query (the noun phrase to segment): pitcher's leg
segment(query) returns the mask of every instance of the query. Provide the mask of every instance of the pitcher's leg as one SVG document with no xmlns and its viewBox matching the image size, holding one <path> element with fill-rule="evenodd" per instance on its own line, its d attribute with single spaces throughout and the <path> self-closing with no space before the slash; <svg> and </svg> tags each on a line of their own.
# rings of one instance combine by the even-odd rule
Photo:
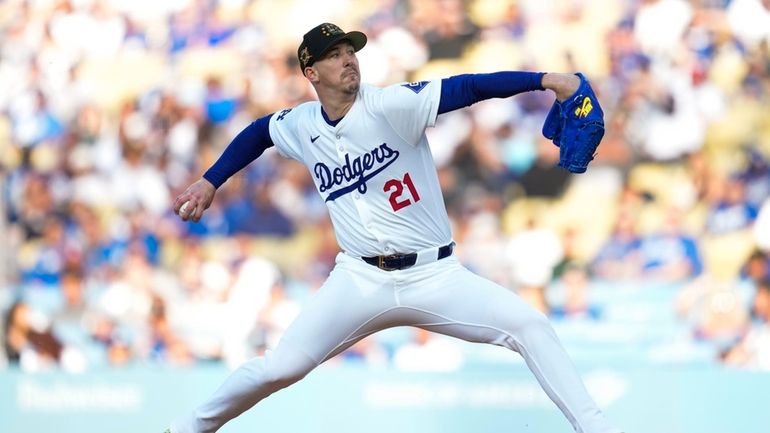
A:
<svg viewBox="0 0 770 433">
<path fill-rule="evenodd" d="M 273 393 L 298 381 L 318 365 L 317 363 L 302 351 L 283 340 L 276 350 L 263 357 L 257 357 L 246 362 L 232 372 L 208 400 L 187 416 L 176 421 L 171 428 L 172 433 L 214 433 L 227 422 L 236 417 Z"/>
<path fill-rule="evenodd" d="M 586 389 L 575 367 L 545 315 L 533 308 L 514 293 L 507 289 L 474 274 L 451 259 L 434 271 L 436 276 L 425 281 L 426 291 L 418 288 L 411 293 L 403 291 L 400 298 L 403 303 L 432 313 L 436 316 L 432 322 L 421 324 L 423 328 L 469 341 L 489 343 L 505 347 L 520 353 L 546 393 L 579 433 L 615 433 L 619 431 L 608 423 Z"/>
<path fill-rule="evenodd" d="M 233 372 L 210 398 L 188 416 L 173 424 L 171 433 L 209 433 L 217 431 L 223 425 L 271 394 L 299 380 L 325 360 L 364 336 L 377 330 L 400 323 L 397 313 L 388 314 L 395 306 L 392 284 L 370 271 L 370 265 L 352 263 L 345 264 L 338 263 L 327 280 L 286 331 L 272 355 L 264 358 L 256 358 L 245 363 Z"/>
</svg>

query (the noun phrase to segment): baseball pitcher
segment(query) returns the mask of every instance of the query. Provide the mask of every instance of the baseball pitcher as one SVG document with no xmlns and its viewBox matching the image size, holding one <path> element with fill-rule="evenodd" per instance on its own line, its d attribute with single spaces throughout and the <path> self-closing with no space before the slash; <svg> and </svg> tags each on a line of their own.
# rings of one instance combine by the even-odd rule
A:
<svg viewBox="0 0 770 433">
<path fill-rule="evenodd" d="M 319 99 L 257 119 L 236 136 L 213 166 L 175 200 L 174 210 L 184 220 L 198 221 L 213 199 L 218 186 L 274 145 L 281 155 L 302 162 L 307 168 L 328 208 L 341 251 L 327 280 L 285 334 L 273 352 L 248 361 L 233 372 L 206 402 L 172 424 L 170 433 L 212 433 L 271 394 L 302 379 L 316 367 L 372 333 L 395 326 L 413 326 L 465 340 L 500 345 L 521 354 L 538 382 L 578 433 L 619 433 L 607 420 L 587 392 L 577 372 L 546 317 L 509 290 L 470 272 L 453 255 L 454 243 L 425 129 L 434 125 L 438 115 L 490 98 L 510 97 L 521 92 L 550 89 L 557 97 L 542 132 L 561 149 L 560 165 L 573 172 L 584 171 L 603 135 L 603 115 L 597 99 L 583 75 L 518 72 L 460 75 L 438 80 L 399 84 L 381 88 L 361 84 L 357 53 L 368 42 L 363 32 L 345 32 L 332 23 L 322 23 L 305 34 L 297 53 L 303 76 L 314 86 Z"/>
</svg>

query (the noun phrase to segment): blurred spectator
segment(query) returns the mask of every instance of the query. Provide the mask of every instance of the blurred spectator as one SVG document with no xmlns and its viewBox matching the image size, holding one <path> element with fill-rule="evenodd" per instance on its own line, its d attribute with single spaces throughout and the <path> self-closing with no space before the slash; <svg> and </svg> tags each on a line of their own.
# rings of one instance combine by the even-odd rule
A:
<svg viewBox="0 0 770 433">
<path fill-rule="evenodd" d="M 759 209 L 755 223 L 753 227 L 753 236 L 757 246 L 762 252 L 770 252 L 770 199 L 766 198 Z"/>
<path fill-rule="evenodd" d="M 146 333 L 150 324 L 147 320 L 151 318 L 153 303 L 153 293 L 159 271 L 152 267 L 143 251 L 139 249 L 129 249 L 123 260 L 122 266 L 119 270 L 115 270 L 109 274 L 109 279 L 99 294 L 97 300 L 97 307 L 111 318 L 121 325 L 129 326 L 142 334 Z"/>
<path fill-rule="evenodd" d="M 725 181 L 714 179 L 710 184 L 707 199 L 709 206 L 705 228 L 708 233 L 715 234 L 723 234 L 751 228 L 758 215 L 758 210 L 747 201 L 744 181 L 736 177 L 732 177 Z"/>
<path fill-rule="evenodd" d="M 635 36 L 640 47 L 646 54 L 651 55 L 672 58 L 677 55 L 685 31 L 693 16 L 693 9 L 689 2 L 682 0 L 649 0 L 642 1 L 636 14 L 635 31 Z"/>
<path fill-rule="evenodd" d="M 618 217 L 610 237 L 606 241 L 591 264 L 591 272 L 598 278 L 609 280 L 627 280 L 640 277 L 642 271 L 643 261 L 640 250 L 642 241 L 636 230 L 634 217 L 627 211 L 623 211 Z"/>
<path fill-rule="evenodd" d="M 588 265 L 584 256 L 582 256 L 579 250 L 581 245 L 580 243 L 579 230 L 574 227 L 565 227 L 560 233 L 560 240 L 563 251 L 562 259 L 554 266 L 552 277 L 552 281 L 558 281 L 567 269 L 576 268 L 583 269 L 587 277 L 589 272 Z"/>
<path fill-rule="evenodd" d="M 691 324 L 694 338 L 703 341 L 708 341 L 723 350 L 732 345 L 745 333 L 749 317 L 744 296 L 745 286 L 740 285 L 737 281 L 716 278 L 708 274 L 703 274 L 691 282 L 678 293 L 675 306 L 677 313 Z"/>
<path fill-rule="evenodd" d="M 145 142 L 131 140 L 124 148 L 123 159 L 111 174 L 111 194 L 119 209 L 126 213 L 142 208 L 152 215 L 159 215 L 167 211 L 171 203 L 169 188 L 159 168 L 150 161 Z"/>
<path fill-rule="evenodd" d="M 396 368 L 406 371 L 439 371 L 448 372 L 457 370 L 463 365 L 464 357 L 460 348 L 455 342 L 439 334 L 434 334 L 425 329 L 414 328 L 411 333 L 411 340 L 397 349 L 394 355 L 393 361 Z"/>
<path fill-rule="evenodd" d="M 700 250 L 696 240 L 684 231 L 683 222 L 683 210 L 672 206 L 667 209 L 662 229 L 658 232 L 643 236 L 639 248 L 639 252 L 642 263 L 642 273 L 640 277 L 658 282 L 664 282 L 668 283 L 685 281 L 697 276 L 703 271 L 703 265 Z"/>
<path fill-rule="evenodd" d="M 536 158 L 519 179 L 519 183 L 527 196 L 532 197 L 557 198 L 563 194 L 567 187 L 570 177 L 570 173 L 558 167 L 559 155 L 558 148 L 554 146 L 552 142 L 541 138 L 537 140 L 536 151 Z"/>
<path fill-rule="evenodd" d="M 184 365 L 191 364 L 194 360 L 190 351 L 185 343 L 179 338 L 171 327 L 167 318 L 165 305 L 163 300 L 155 295 L 152 300 L 152 305 L 149 317 L 150 333 L 149 352 L 148 356 L 150 360 L 167 363 L 173 365 Z"/>
<path fill-rule="evenodd" d="M 645 71 L 631 87 L 637 87 L 639 100 L 635 103 L 629 116 L 633 134 L 631 138 L 632 143 L 638 146 L 643 155 L 655 161 L 674 161 L 700 149 L 705 138 L 706 123 L 697 111 L 697 105 L 690 78 L 683 71 L 668 69 L 658 71 Z"/>
<path fill-rule="evenodd" d="M 466 199 L 461 200 L 465 206 L 461 224 L 455 232 L 456 238 L 460 245 L 457 253 L 468 268 L 504 285 L 508 285 L 510 281 L 509 262 L 505 255 L 506 247 L 506 236 L 500 231 L 499 202 L 493 194 L 485 193 L 479 190 L 469 188 Z"/>
<path fill-rule="evenodd" d="M 46 185 L 47 181 L 45 177 L 40 174 L 33 172 L 24 177 L 23 184 L 23 192 L 17 212 L 18 222 L 24 233 L 26 239 L 37 238 L 42 236 L 46 222 L 51 214 L 55 212 L 55 203 L 51 191 Z"/>
<path fill-rule="evenodd" d="M 755 46 L 758 44 L 770 42 L 770 6 L 766 0 L 732 0 L 727 7 L 727 19 L 731 29 L 739 39 L 750 46 Z"/>
<path fill-rule="evenodd" d="M 220 79 L 216 77 L 210 77 L 207 82 L 207 89 L 205 99 L 205 103 L 207 120 L 215 125 L 224 123 L 234 115 L 237 108 L 238 101 L 234 98 L 226 94 L 226 91 Z"/>
<path fill-rule="evenodd" d="M 754 209 L 759 209 L 764 199 L 770 196 L 770 164 L 764 156 L 756 149 L 751 148 L 746 150 L 747 160 L 746 167 L 737 175 L 745 186 L 745 195 L 747 203 Z"/>
<path fill-rule="evenodd" d="M 270 290 L 269 298 L 263 308 L 258 314 L 258 322 L 257 327 L 261 335 L 262 345 L 262 349 L 272 348 L 276 347 L 280 338 L 291 323 L 298 315 L 301 309 L 300 304 L 288 297 L 285 286 L 277 281 Z"/>
<path fill-rule="evenodd" d="M 722 353 L 722 360 L 726 365 L 766 371 L 770 370 L 770 280 L 765 279 L 758 283 L 751 310 L 752 318 L 752 324 L 748 331 L 739 342 Z"/>
<path fill-rule="evenodd" d="M 414 17 L 419 14 L 419 19 L 425 19 L 420 23 L 423 28 L 420 36 L 427 42 L 430 60 L 441 59 L 453 59 L 461 57 L 467 45 L 473 41 L 477 31 L 476 27 L 468 18 L 465 8 L 465 3 L 461 0 L 430 0 L 420 2 L 412 1 L 410 5 L 414 7 L 413 12 Z"/>
<path fill-rule="evenodd" d="M 18 365 L 25 371 L 34 372 L 48 370 L 57 367 L 63 353 L 63 344 L 52 334 L 47 318 L 39 313 L 33 310 L 25 302 L 15 302 L 7 312 L 5 320 L 5 352 L 10 363 Z"/>
<path fill-rule="evenodd" d="M 554 318 L 565 319 L 584 318 L 593 320 L 600 319 L 602 312 L 601 307 L 594 302 L 590 293 L 594 278 L 590 273 L 589 266 L 578 252 L 579 244 L 579 237 L 576 229 L 570 227 L 563 231 L 560 238 L 563 249 L 563 256 L 559 263 L 554 266 L 552 280 L 546 290 L 546 300 L 549 307 L 549 315 Z"/>
<path fill-rule="evenodd" d="M 740 273 L 741 277 L 757 284 L 770 278 L 770 259 L 765 252 L 756 249 L 750 256 L 746 262 L 742 267 Z"/>
<path fill-rule="evenodd" d="M 63 223 L 57 216 L 52 214 L 47 217 L 43 227 L 40 240 L 37 244 L 35 261 L 30 263 L 20 263 L 21 281 L 24 284 L 34 285 L 51 286 L 58 284 L 60 275 L 66 264 L 68 251 L 65 242 L 65 235 Z"/>
<path fill-rule="evenodd" d="M 536 227 L 534 221 L 530 221 L 526 228 L 512 237 L 509 241 L 506 250 L 507 257 L 511 274 L 511 280 L 518 294 L 537 309 L 545 313 L 549 310 L 545 293 L 546 287 L 551 280 L 556 265 L 563 259 L 564 250 L 558 235 L 553 230 L 543 227 Z"/>
<path fill-rule="evenodd" d="M 16 101 L 12 109 L 12 118 L 14 121 L 14 135 L 20 144 L 32 147 L 49 140 L 53 140 L 61 136 L 64 131 L 62 123 L 53 113 L 49 108 L 45 94 L 40 91 L 36 91 L 33 95 L 29 95 L 29 102 L 23 99 Z"/>
<path fill-rule="evenodd" d="M 85 331 L 85 322 L 89 309 L 84 291 L 82 276 L 80 271 L 76 269 L 67 269 L 62 272 L 59 285 L 63 298 L 63 304 L 60 308 L 52 314 L 53 324 L 57 335 L 68 335 L 71 333 L 81 333 Z"/>
<path fill-rule="evenodd" d="M 246 360 L 269 348 L 268 344 L 274 344 L 274 333 L 277 329 L 267 329 L 257 328 L 261 318 L 260 313 L 268 312 L 270 308 L 271 295 L 275 295 L 276 285 L 280 284 L 281 272 L 273 263 L 260 257 L 250 257 L 241 263 L 234 281 L 228 292 L 225 304 L 224 331 L 222 342 L 222 353 L 224 360 L 229 367 L 235 368 Z M 275 317 L 267 317 L 263 319 L 274 326 L 286 326 Z M 291 314 L 296 314 L 290 306 L 283 312 Z M 254 340 L 255 329 L 257 336 Z"/>
<path fill-rule="evenodd" d="M 294 229 L 290 220 L 273 203 L 269 194 L 269 187 L 265 185 L 252 186 L 244 182 L 239 185 L 241 189 L 239 194 L 230 196 L 230 200 L 224 205 L 224 215 L 230 234 L 243 234 L 273 236 L 288 236 L 294 233 Z"/>
<path fill-rule="evenodd" d="M 105 315 L 96 314 L 87 321 L 89 333 L 93 344 L 100 353 L 96 356 L 101 365 L 107 365 L 113 367 L 121 367 L 127 365 L 139 355 L 131 348 L 131 337 L 129 332 L 122 331 L 114 321 Z"/>
<path fill-rule="evenodd" d="M 546 296 L 549 307 L 549 316 L 558 319 L 583 319 L 596 320 L 600 318 L 602 313 L 601 307 L 591 299 L 591 280 L 586 268 L 576 264 L 567 264 L 556 283 L 548 287 Z"/>
</svg>

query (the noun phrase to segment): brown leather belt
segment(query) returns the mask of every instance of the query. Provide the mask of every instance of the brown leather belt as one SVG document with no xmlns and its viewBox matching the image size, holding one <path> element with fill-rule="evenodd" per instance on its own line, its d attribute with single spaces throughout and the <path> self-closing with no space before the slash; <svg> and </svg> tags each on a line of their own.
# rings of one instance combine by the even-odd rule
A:
<svg viewBox="0 0 770 433">
<path fill-rule="evenodd" d="M 408 254 L 396 254 L 384 256 L 361 257 L 365 262 L 386 271 L 402 270 L 414 266 L 417 260 L 418 254 L 416 253 L 410 253 Z M 440 247 L 438 251 L 436 260 L 440 260 L 452 255 L 455 244 L 455 242 L 451 242 L 450 244 Z"/>
</svg>

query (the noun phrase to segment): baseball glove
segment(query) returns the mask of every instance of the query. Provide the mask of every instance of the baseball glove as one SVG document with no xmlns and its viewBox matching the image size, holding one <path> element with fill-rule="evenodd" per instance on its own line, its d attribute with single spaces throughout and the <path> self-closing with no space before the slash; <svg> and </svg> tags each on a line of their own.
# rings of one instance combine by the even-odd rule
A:
<svg viewBox="0 0 770 433">
<path fill-rule="evenodd" d="M 573 173 L 581 173 L 585 172 L 590 161 L 594 158 L 596 150 L 605 133 L 603 113 L 598 100 L 588 81 L 582 73 L 576 73 L 581 82 L 575 93 L 564 101 L 555 101 L 550 110 L 544 123 L 542 131 L 543 135 L 554 142 L 560 149 L 560 160 L 558 165 Z"/>
</svg>

